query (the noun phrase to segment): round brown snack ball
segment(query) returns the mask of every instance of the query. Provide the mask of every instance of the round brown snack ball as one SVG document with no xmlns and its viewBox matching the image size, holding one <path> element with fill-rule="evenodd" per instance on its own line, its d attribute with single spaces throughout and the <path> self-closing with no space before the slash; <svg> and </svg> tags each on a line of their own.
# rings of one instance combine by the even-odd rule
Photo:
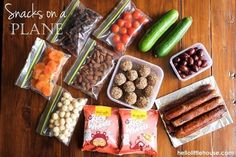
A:
<svg viewBox="0 0 236 157">
<path fill-rule="evenodd" d="M 127 93 L 125 96 L 125 102 L 131 105 L 135 104 L 137 100 L 137 95 L 133 92 L 129 92 L 131 93 Z"/>
<path fill-rule="evenodd" d="M 117 75 L 116 73 L 114 80 L 115 84 L 117 84 L 119 86 L 125 83 L 126 82 L 126 78 L 124 74 L 122 73 L 118 73 Z"/>
<path fill-rule="evenodd" d="M 136 70 L 129 70 L 128 72 L 127 70 L 127 75 L 126 75 L 128 80 L 133 81 L 137 79 L 138 78 L 138 74 Z"/>
<path fill-rule="evenodd" d="M 145 77 L 141 77 L 137 79 L 136 78 L 135 84 L 138 89 L 144 89 L 147 85 L 147 79 Z"/>
<path fill-rule="evenodd" d="M 151 74 L 147 77 L 148 85 L 150 85 L 155 86 L 158 78 L 156 74 L 153 73 Z"/>
<path fill-rule="evenodd" d="M 145 97 L 139 97 L 135 105 L 140 108 L 146 107 L 148 103 L 148 99 Z"/>
<path fill-rule="evenodd" d="M 150 97 L 152 94 L 153 90 L 153 86 L 148 85 L 144 90 L 144 93 L 146 97 Z"/>
<path fill-rule="evenodd" d="M 127 60 L 123 61 L 120 65 L 120 69 L 124 71 L 127 71 L 132 69 L 132 65 L 133 66 L 131 61 Z"/>
<path fill-rule="evenodd" d="M 135 86 L 133 82 L 129 81 L 127 81 L 123 86 L 124 91 L 127 92 L 131 92 L 135 91 Z"/>
<path fill-rule="evenodd" d="M 142 77 L 146 77 L 150 74 L 151 70 L 147 65 L 140 65 L 138 71 L 139 75 Z"/>
<path fill-rule="evenodd" d="M 120 99 L 122 97 L 123 93 L 122 89 L 121 89 L 118 87 L 113 87 L 111 90 L 111 96 L 115 99 Z"/>
</svg>

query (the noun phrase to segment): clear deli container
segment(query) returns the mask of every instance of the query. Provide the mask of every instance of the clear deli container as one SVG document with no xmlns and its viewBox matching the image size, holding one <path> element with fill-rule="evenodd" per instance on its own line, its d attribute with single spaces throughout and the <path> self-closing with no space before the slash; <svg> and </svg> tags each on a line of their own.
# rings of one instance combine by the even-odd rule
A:
<svg viewBox="0 0 236 157">
<path fill-rule="evenodd" d="M 108 97 L 113 101 L 122 105 L 130 108 L 137 109 L 147 110 L 151 109 L 153 105 L 158 93 L 163 80 L 164 74 L 163 70 L 158 66 L 140 59 L 131 56 L 125 55 L 119 59 L 114 71 L 108 87 L 107 92 Z M 116 74 L 121 71 L 119 68 L 120 67 L 120 63 L 125 60 L 130 60 L 133 64 L 133 66 L 135 70 L 138 65 L 146 65 L 151 68 L 151 73 L 155 73 L 157 76 L 157 81 L 153 89 L 152 94 L 148 99 L 149 101 L 146 107 L 140 108 L 136 106 L 128 104 L 123 100 L 124 95 L 124 91 L 123 90 L 123 95 L 121 99 L 114 99 L 111 95 L 110 93 L 112 88 L 114 84 L 114 79 Z"/>
<path fill-rule="evenodd" d="M 188 80 L 199 74 L 203 72 L 211 67 L 213 63 L 211 58 L 209 54 L 204 45 L 200 43 L 197 43 L 183 50 L 176 54 L 171 57 L 169 62 L 174 72 L 178 78 L 179 80 L 184 81 Z M 199 69 L 199 71 L 187 76 L 185 77 L 187 78 L 182 78 L 178 72 L 175 66 L 174 67 L 173 59 L 178 56 L 190 49 L 193 48 L 203 49 L 204 58 L 207 62 L 207 66 L 203 68 Z"/>
</svg>

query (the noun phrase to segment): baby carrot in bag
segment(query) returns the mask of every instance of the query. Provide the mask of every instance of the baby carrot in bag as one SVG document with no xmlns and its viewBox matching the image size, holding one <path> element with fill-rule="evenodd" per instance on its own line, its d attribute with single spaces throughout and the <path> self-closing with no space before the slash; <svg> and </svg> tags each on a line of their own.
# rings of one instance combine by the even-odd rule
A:
<svg viewBox="0 0 236 157">
<path fill-rule="evenodd" d="M 26 61 L 26 63 L 19 76 L 15 84 L 20 87 L 22 88 L 29 89 L 29 88 L 37 92 L 45 97 L 49 99 L 52 93 L 52 92 L 62 68 L 68 59 L 69 59 L 70 55 L 65 54 L 64 52 L 55 48 L 44 40 L 39 38 L 37 38 L 30 52 Z"/>
</svg>

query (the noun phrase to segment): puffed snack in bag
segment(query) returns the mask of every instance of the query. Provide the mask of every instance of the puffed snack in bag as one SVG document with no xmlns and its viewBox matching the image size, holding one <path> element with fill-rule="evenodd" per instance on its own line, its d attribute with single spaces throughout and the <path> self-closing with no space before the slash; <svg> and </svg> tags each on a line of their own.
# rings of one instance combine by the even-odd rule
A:
<svg viewBox="0 0 236 157">
<path fill-rule="evenodd" d="M 104 106 L 98 106 L 86 105 L 84 108 L 85 123 L 83 148 L 81 149 L 84 151 L 94 151 L 102 153 L 117 154 L 119 151 L 118 146 L 119 128 L 118 130 L 119 124 L 119 120 L 118 109 Z"/>
<path fill-rule="evenodd" d="M 157 129 L 158 113 L 156 110 L 152 110 L 146 111 L 141 110 L 119 109 L 119 113 L 121 118 L 122 124 L 122 133 L 121 137 L 122 141 L 121 144 L 121 148 L 119 154 L 141 154 L 156 155 L 157 153 Z"/>
<path fill-rule="evenodd" d="M 29 54 L 24 67 L 21 72 L 15 84 L 18 86 L 22 88 L 29 89 L 29 88 L 37 92 L 48 99 L 50 99 L 50 97 L 55 86 L 62 68 L 69 58 L 71 56 L 56 48 L 43 39 L 37 38 Z"/>
<path fill-rule="evenodd" d="M 87 98 L 73 98 L 71 94 L 60 86 L 56 86 L 54 91 L 53 92 L 52 97 L 48 103 L 41 116 L 38 124 L 36 132 L 44 136 L 55 137 L 60 141 L 66 145 L 68 146 L 70 142 L 72 136 L 79 117 L 81 113 L 84 106 L 87 102 Z"/>
</svg>

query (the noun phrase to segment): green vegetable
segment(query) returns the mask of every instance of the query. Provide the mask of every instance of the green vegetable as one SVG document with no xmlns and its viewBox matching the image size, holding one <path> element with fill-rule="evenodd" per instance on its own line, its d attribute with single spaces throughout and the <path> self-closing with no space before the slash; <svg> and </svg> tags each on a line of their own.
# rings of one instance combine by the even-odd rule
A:
<svg viewBox="0 0 236 157">
<path fill-rule="evenodd" d="M 152 26 L 145 34 L 142 38 L 139 43 L 139 50 L 143 52 L 146 52 L 150 50 L 156 42 L 168 29 L 169 28 L 175 23 L 178 18 L 179 14 L 177 10 L 173 9 L 166 13 L 153 25 Z"/>
<path fill-rule="evenodd" d="M 191 26 L 192 22 L 192 17 L 186 17 L 180 21 L 168 34 L 159 44 L 155 47 L 154 52 L 155 57 L 164 57 L 168 55 L 169 53 L 182 38 L 189 28 Z"/>
</svg>

